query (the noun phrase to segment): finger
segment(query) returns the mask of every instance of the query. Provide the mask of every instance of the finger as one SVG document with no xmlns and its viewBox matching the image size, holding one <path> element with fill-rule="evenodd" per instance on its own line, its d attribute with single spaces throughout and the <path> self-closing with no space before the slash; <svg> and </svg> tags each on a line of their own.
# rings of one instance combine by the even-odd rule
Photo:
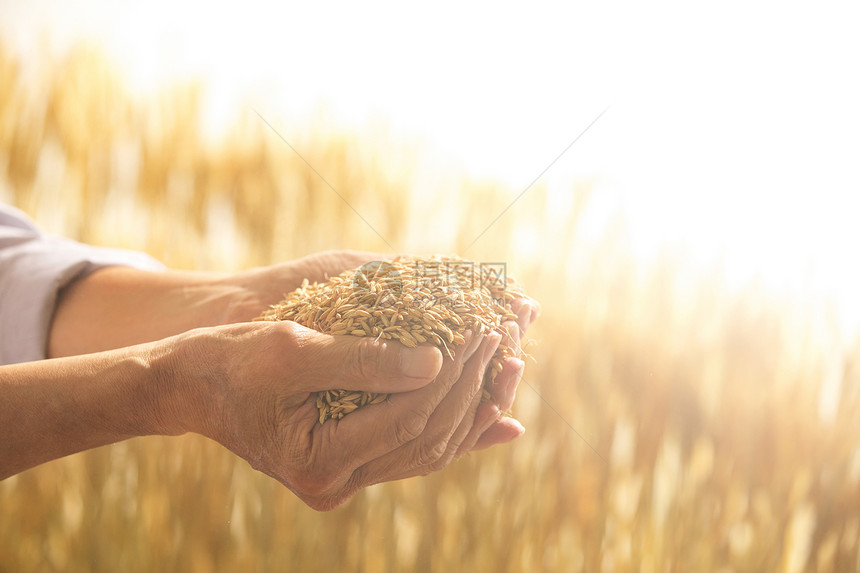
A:
<svg viewBox="0 0 860 573">
<path fill-rule="evenodd" d="M 456 452 L 456 447 L 449 451 L 448 445 L 449 441 L 460 426 L 476 395 L 480 395 L 483 378 L 490 360 L 501 340 L 501 335 L 494 332 L 487 336 L 480 349 L 463 369 L 463 374 L 439 406 L 434 412 L 421 435 L 382 457 L 369 462 L 355 471 L 359 476 L 353 478 L 364 487 L 384 481 L 396 480 L 426 474 L 442 467 L 452 460 Z M 467 426 L 463 438 L 469 432 Z"/>
<path fill-rule="evenodd" d="M 389 453 L 422 435 L 434 412 L 461 376 L 463 368 L 463 356 L 469 345 L 469 334 L 466 343 L 457 347 L 453 360 L 445 359 L 438 375 L 433 382 L 417 390 L 392 395 L 386 402 L 361 408 L 338 420 L 330 420 L 323 425 L 323 430 L 327 432 L 326 440 L 332 444 L 332 448 L 343 455 L 342 465 L 351 471 Z"/>
<path fill-rule="evenodd" d="M 505 334 L 501 343 L 509 348 L 519 357 L 522 353 L 520 346 L 520 329 L 517 323 L 512 321 L 507 321 L 502 324 L 502 330 Z M 487 387 L 493 401 L 499 404 L 503 397 L 503 391 L 505 391 L 505 387 L 502 376 L 504 372 L 505 363 L 503 361 L 503 371 L 498 374 Z M 510 406 L 502 407 L 503 411 L 509 409 Z"/>
<path fill-rule="evenodd" d="M 463 455 L 474 448 L 480 436 L 502 417 L 502 412 L 509 412 L 513 405 L 517 387 L 521 379 L 524 368 L 524 361 L 513 358 L 507 358 L 503 364 L 503 368 L 494 381 L 492 392 L 493 402 L 488 402 L 481 405 L 476 416 L 475 423 L 468 435 L 458 449 L 456 457 Z"/>
<path fill-rule="evenodd" d="M 472 330 L 467 330 L 464 334 L 465 341 L 463 345 L 462 362 L 464 363 L 471 359 L 484 340 L 483 334 L 475 335 Z"/>
<path fill-rule="evenodd" d="M 516 390 L 521 380 L 525 365 L 522 360 L 515 358 L 506 358 L 502 365 L 502 370 L 494 380 L 491 391 L 492 398 L 502 412 L 506 412 L 510 411 L 513 405 L 516 394 Z"/>
<path fill-rule="evenodd" d="M 496 406 L 490 403 L 480 403 L 475 416 L 475 423 L 468 432 L 463 440 L 453 451 L 452 459 L 456 459 L 470 451 L 474 451 L 513 440 L 525 431 L 513 418 L 500 418 L 501 414 Z M 435 469 L 433 464 L 418 466 L 410 470 L 392 471 L 388 473 L 380 472 L 378 467 L 371 467 L 379 464 L 383 460 L 375 460 L 366 465 L 359 467 L 338 484 L 338 499 L 346 500 L 359 491 L 374 484 L 428 474 Z M 396 451 L 389 454 L 391 456 L 397 453 Z"/>
<path fill-rule="evenodd" d="M 475 451 L 487 448 L 492 446 L 509 442 L 519 437 L 525 432 L 525 428 L 516 419 L 509 417 L 502 417 L 479 437 L 471 451 Z"/>
<path fill-rule="evenodd" d="M 427 344 L 411 348 L 392 340 L 380 340 L 368 337 L 340 336 L 323 335 L 307 329 L 301 346 L 300 383 L 304 391 L 317 391 L 333 389 L 356 390 L 379 393 L 407 392 L 426 385 L 437 376 L 442 365 L 442 353 L 436 348 Z"/>
<path fill-rule="evenodd" d="M 474 449 L 479 449 L 514 439 L 523 432 L 521 427 L 517 428 L 509 422 L 510 418 L 500 418 L 501 414 L 494 404 L 480 402 L 481 391 L 476 391 L 468 411 L 457 430 L 448 443 L 446 458 L 409 468 L 403 465 L 403 456 L 396 450 L 353 471 L 342 463 L 327 464 L 331 471 L 325 472 L 326 491 L 333 502 L 328 508 L 334 507 L 365 487 L 378 483 L 422 475 L 441 469 L 453 460 Z M 492 430 L 501 423 L 508 427 Z M 475 420 L 474 425 L 470 423 L 466 424 L 466 420 Z M 384 467 L 387 471 L 381 471 L 379 467 Z M 480 445 L 475 445 L 480 440 Z"/>
<path fill-rule="evenodd" d="M 492 357 L 500 343 L 501 335 L 494 333 L 484 340 L 478 351 L 465 365 L 460 379 L 433 413 L 427 427 L 419 440 L 407 445 L 417 458 L 429 458 L 429 462 L 423 462 L 418 465 L 430 465 L 444 455 L 432 455 L 441 451 L 448 452 L 451 448 L 453 442 L 454 450 L 465 437 L 474 422 L 476 411 L 480 402 L 485 375 Z"/>
<path fill-rule="evenodd" d="M 445 453 L 437 458 L 432 457 L 430 463 L 420 468 L 416 468 L 417 472 L 423 474 L 443 468 L 456 458 L 462 443 L 470 434 L 478 421 L 477 412 L 481 404 L 486 369 L 485 371 L 478 370 L 481 380 L 479 384 L 475 384 L 475 390 L 472 394 L 471 400 L 468 407 L 455 430 L 445 441 Z"/>
<path fill-rule="evenodd" d="M 517 357 L 522 353 L 521 345 L 521 335 L 520 337 L 521 328 L 517 322 L 511 321 L 502 322 L 502 329 L 504 333 L 502 344 L 512 349 Z"/>
<path fill-rule="evenodd" d="M 532 313 L 530 319 L 530 323 L 537 320 L 541 314 L 542 310 L 542 306 L 536 300 L 531 300 L 532 309 Z"/>
<path fill-rule="evenodd" d="M 528 298 L 519 298 L 511 300 L 510 304 L 512 311 L 518 316 L 516 321 L 521 331 L 524 333 L 530 324 L 530 319 L 532 312 L 532 307 Z"/>
<path fill-rule="evenodd" d="M 501 418 L 502 414 L 497 405 L 491 402 L 486 402 L 479 405 L 475 416 L 475 420 L 474 424 L 467 435 L 459 446 L 455 457 L 459 457 L 472 450 L 475 446 L 479 438 L 494 424 Z"/>
</svg>

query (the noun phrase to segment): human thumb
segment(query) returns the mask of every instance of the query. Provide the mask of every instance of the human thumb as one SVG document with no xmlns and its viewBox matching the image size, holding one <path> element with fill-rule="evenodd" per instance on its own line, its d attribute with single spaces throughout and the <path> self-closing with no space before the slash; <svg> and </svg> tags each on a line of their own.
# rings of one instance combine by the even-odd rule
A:
<svg viewBox="0 0 860 573">
<path fill-rule="evenodd" d="M 411 348 L 392 340 L 382 340 L 366 337 L 319 335 L 312 338 L 303 348 L 307 356 L 302 358 L 305 368 L 304 384 L 312 386 L 307 389 L 313 391 L 336 389 L 358 390 L 380 393 L 389 393 L 409 391 L 422 387 L 435 378 L 442 366 L 442 353 L 436 348 L 427 344 Z"/>
</svg>

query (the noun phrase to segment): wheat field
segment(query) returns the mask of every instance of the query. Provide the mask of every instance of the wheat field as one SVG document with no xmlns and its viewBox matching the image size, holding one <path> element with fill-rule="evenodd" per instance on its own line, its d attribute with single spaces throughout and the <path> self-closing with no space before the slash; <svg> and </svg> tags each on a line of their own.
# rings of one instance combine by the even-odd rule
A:
<svg viewBox="0 0 860 573">
<path fill-rule="evenodd" d="M 329 514 L 304 507 L 288 490 L 200 436 L 136 439 L 57 460 L 0 482 L 0 571 L 627 571 L 660 572 L 860 571 L 860 446 L 856 440 L 860 401 L 860 341 L 840 333 L 834 307 L 778 298 L 754 284 L 729 290 L 716 266 L 711 272 L 691 272 L 684 259 L 670 255 L 648 265 L 632 258 L 618 226 L 609 226 L 600 240 L 583 240 L 577 228 L 599 186 L 584 181 L 570 188 L 571 200 L 561 215 L 540 183 L 470 249 L 471 242 L 520 191 L 433 168 L 417 143 L 393 140 L 384 133 L 322 133 L 311 130 L 284 135 L 303 156 L 399 252 L 455 252 L 478 261 L 503 261 L 544 308 L 530 335 L 537 341 L 513 410 L 528 432 L 511 445 L 474 453 L 434 475 L 371 487 Z M 390 251 L 380 238 L 251 110 L 237 110 L 233 131 L 216 142 L 204 138 L 198 116 L 204 85 L 175 85 L 151 100 L 135 98 L 99 51 L 83 47 L 33 75 L 7 50 L 0 49 L 0 200 L 20 206 L 49 230 L 84 242 L 144 250 L 172 267 L 226 271 L 279 262 L 331 247 Z"/>
</svg>

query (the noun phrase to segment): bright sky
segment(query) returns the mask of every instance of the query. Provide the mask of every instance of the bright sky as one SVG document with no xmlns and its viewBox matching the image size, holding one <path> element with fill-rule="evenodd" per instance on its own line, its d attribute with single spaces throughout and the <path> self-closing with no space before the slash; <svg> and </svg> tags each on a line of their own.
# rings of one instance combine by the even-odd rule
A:
<svg viewBox="0 0 860 573">
<path fill-rule="evenodd" d="M 252 94 L 259 111 L 285 118 L 284 129 L 301 126 L 316 102 L 324 100 L 344 127 L 359 126 L 370 116 L 384 118 L 398 132 L 424 136 L 459 159 L 473 175 L 497 177 L 513 188 L 525 188 L 607 105 L 611 108 L 546 174 L 553 193 L 570 193 L 570 180 L 599 177 L 597 209 L 625 209 L 636 248 L 647 256 L 660 245 L 682 246 L 704 262 L 722 254 L 731 279 L 742 280 L 757 273 L 778 287 L 838 295 L 849 315 L 860 319 L 860 272 L 858 266 L 860 191 L 860 15 L 850 2 L 720 2 L 701 7 L 688 2 L 588 2 L 474 3 L 445 1 L 419 5 L 401 2 L 241 2 L 218 8 L 207 3 L 106 1 L 16 3 L 0 0 L 0 29 L 9 43 L 27 51 L 47 37 L 58 51 L 82 37 L 104 43 L 136 89 L 146 91 L 165 81 L 195 75 L 210 83 L 212 119 L 236 117 L 242 94 Z"/>
</svg>

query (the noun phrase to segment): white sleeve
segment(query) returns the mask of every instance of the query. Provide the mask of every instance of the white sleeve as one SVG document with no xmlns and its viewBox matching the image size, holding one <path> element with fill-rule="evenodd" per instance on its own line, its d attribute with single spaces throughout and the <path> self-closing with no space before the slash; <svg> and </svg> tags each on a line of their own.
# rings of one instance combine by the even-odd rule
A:
<svg viewBox="0 0 860 573">
<path fill-rule="evenodd" d="M 37 360 L 45 358 L 48 333 L 58 292 L 73 280 L 103 267 L 120 265 L 156 271 L 165 269 L 161 263 L 142 253 L 117 249 L 93 247 L 43 233 L 19 210 L 0 204 L 0 365 Z"/>
</svg>

